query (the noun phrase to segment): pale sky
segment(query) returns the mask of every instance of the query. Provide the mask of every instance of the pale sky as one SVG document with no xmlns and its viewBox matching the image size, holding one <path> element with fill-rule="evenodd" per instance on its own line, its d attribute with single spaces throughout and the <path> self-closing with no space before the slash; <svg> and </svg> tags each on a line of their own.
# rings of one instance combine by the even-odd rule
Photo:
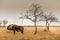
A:
<svg viewBox="0 0 60 40">
<path fill-rule="evenodd" d="M 60 0 L 0 0 L 0 20 L 6 19 L 9 20 L 9 23 L 12 23 L 13 24 L 13 23 L 20 24 L 21 22 L 19 18 L 21 14 L 22 15 L 22 13 L 26 13 L 26 10 L 29 9 L 31 4 L 34 3 L 34 4 L 38 4 L 42 6 L 42 8 L 44 11 L 47 11 L 47 12 L 53 12 L 54 15 L 60 20 Z M 27 21 L 27 24 L 31 24 L 31 22 L 30 23 L 28 23 L 28 21 Z M 26 22 L 26 21 L 23 21 Z M 13 22 L 13 21 L 15 21 Z M 12 21 L 12 22 L 11 21 Z M 25 24 L 25 23 L 24 24 Z"/>
</svg>

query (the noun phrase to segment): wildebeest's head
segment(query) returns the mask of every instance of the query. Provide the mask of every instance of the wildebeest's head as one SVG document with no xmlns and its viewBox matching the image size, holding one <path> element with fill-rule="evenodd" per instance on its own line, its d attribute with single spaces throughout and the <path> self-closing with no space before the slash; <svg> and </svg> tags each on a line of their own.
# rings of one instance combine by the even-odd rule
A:
<svg viewBox="0 0 60 40">
<path fill-rule="evenodd" d="M 11 24 L 6 28 L 9 30 L 14 30 L 12 29 L 13 25 L 13 24 Z"/>
</svg>

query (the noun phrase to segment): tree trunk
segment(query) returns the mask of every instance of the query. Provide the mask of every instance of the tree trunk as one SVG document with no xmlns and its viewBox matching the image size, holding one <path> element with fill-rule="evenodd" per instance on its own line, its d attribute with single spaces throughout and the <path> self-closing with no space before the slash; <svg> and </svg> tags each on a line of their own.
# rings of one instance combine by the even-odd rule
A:
<svg viewBox="0 0 60 40">
<path fill-rule="evenodd" d="M 36 24 L 37 20 L 37 16 L 36 15 L 37 9 L 35 9 L 34 13 L 35 21 L 34 19 L 35 27 L 36 29 L 34 34 L 38 33 L 37 32 L 37 28 Z"/>
<path fill-rule="evenodd" d="M 49 25 L 48 21 L 46 22 L 47 30 L 49 33 Z"/>
<path fill-rule="evenodd" d="M 47 26 L 47 30 L 49 33 L 49 23 Z"/>
<path fill-rule="evenodd" d="M 37 32 L 37 29 L 36 22 L 35 23 L 35 33 L 34 34 L 38 33 Z"/>
<path fill-rule="evenodd" d="M 49 24 L 47 20 L 46 21 L 46 25 L 48 33 L 49 31 Z"/>
</svg>

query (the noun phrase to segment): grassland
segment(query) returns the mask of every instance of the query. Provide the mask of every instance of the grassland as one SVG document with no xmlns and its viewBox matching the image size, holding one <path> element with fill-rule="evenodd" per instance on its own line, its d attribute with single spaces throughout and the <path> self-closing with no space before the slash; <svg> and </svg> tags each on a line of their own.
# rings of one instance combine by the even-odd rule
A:
<svg viewBox="0 0 60 40">
<path fill-rule="evenodd" d="M 38 27 L 38 31 L 36 35 L 34 35 L 35 27 L 24 27 L 24 34 L 19 33 L 21 32 L 16 32 L 16 35 L 14 35 L 12 31 L 8 31 L 5 27 L 0 27 L 0 40 L 60 40 L 60 27 L 50 27 L 50 32 L 47 32 L 45 31 L 46 27 Z"/>
</svg>

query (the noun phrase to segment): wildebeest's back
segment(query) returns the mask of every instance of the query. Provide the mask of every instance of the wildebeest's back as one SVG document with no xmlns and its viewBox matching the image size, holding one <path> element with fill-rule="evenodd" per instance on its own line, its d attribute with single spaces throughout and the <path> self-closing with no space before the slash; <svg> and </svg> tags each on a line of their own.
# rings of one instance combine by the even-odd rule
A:
<svg viewBox="0 0 60 40">
<path fill-rule="evenodd" d="M 23 31 L 24 30 L 23 26 L 16 26 L 15 29 L 17 31 Z"/>
</svg>

